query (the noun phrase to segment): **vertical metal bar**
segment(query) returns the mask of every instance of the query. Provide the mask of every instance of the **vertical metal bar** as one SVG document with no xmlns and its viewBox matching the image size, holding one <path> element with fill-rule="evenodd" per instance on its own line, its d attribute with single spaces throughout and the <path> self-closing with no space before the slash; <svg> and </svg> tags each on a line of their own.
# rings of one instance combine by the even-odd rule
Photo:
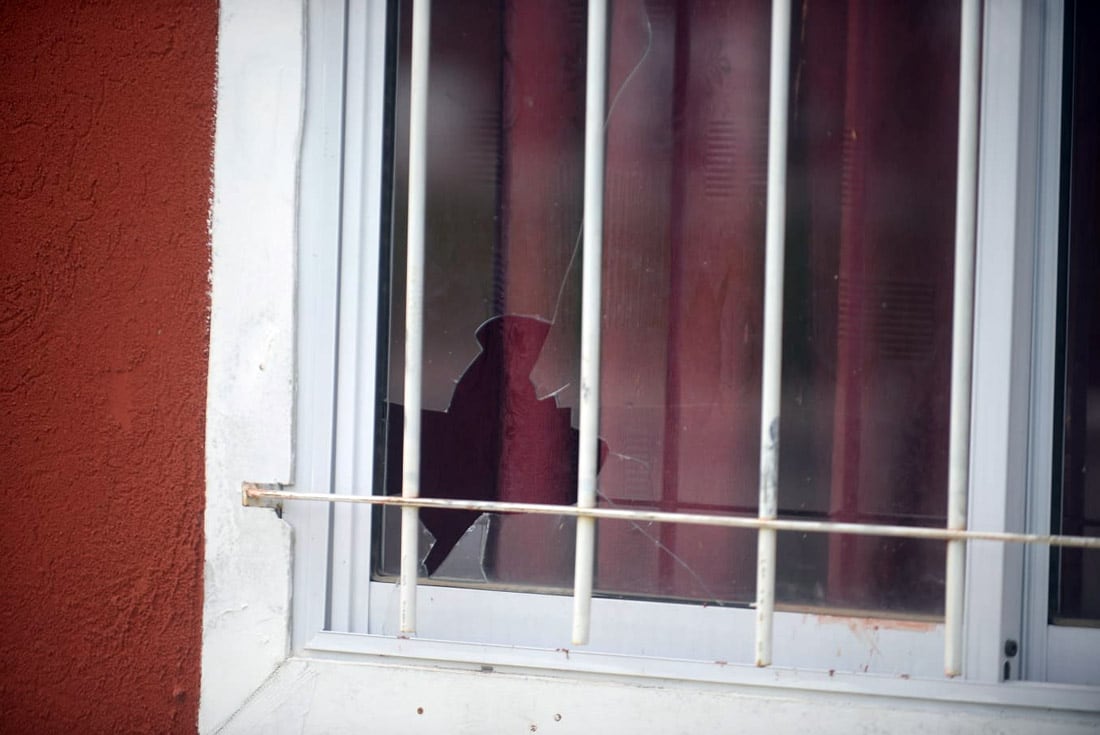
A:
<svg viewBox="0 0 1100 735">
<path fill-rule="evenodd" d="M 980 11 L 979 0 L 963 0 L 961 17 L 957 186 L 955 243 L 956 251 L 953 302 L 953 328 L 948 489 L 948 529 L 965 530 L 967 523 L 972 346 L 973 288 L 976 233 L 977 149 L 978 140 Z M 945 674 L 953 678 L 962 672 L 965 541 L 956 540 L 947 542 L 945 593 Z"/>
<path fill-rule="evenodd" d="M 764 301 L 764 348 L 763 352 L 759 508 L 759 518 L 776 519 L 778 507 L 777 494 L 782 354 L 783 289 L 785 235 L 785 210 L 790 39 L 790 0 L 773 0 L 770 71 L 768 164 Z M 758 557 L 756 591 L 756 621 L 755 662 L 757 666 L 769 666 L 772 661 L 772 634 L 775 596 L 776 532 L 773 528 L 758 531 Z"/>
<path fill-rule="evenodd" d="M 403 473 L 402 496 L 408 498 L 420 497 L 420 433 L 422 378 L 424 265 L 427 135 L 427 109 L 430 30 L 430 0 L 415 0 L 413 10 L 410 88 L 410 109 L 408 195 L 408 228 L 407 235 L 404 400 Z M 401 518 L 400 585 L 400 632 L 406 636 L 416 632 L 416 601 L 419 570 L 419 520 L 417 507 L 403 507 Z"/>
<path fill-rule="evenodd" d="M 578 507 L 596 507 L 597 493 L 599 411 L 601 283 L 604 187 L 607 42 L 607 0 L 589 0 L 588 13 L 585 141 L 582 308 L 580 375 L 578 490 Z M 595 518 L 579 517 L 577 521 L 572 643 L 579 646 L 588 642 L 595 558 Z"/>
</svg>

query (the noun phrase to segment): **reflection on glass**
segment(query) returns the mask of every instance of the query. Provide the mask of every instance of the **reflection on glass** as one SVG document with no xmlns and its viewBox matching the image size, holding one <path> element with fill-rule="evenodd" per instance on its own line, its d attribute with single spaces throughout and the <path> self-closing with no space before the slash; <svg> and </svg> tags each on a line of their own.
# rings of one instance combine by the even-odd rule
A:
<svg viewBox="0 0 1100 735">
<path fill-rule="evenodd" d="M 1100 269 L 1100 167 L 1100 91 L 1095 70 L 1100 62 L 1100 54 L 1093 39 L 1100 30 L 1100 5 L 1082 1 L 1067 6 L 1068 40 L 1072 47 L 1066 71 L 1066 85 L 1070 103 L 1066 111 L 1067 170 L 1065 197 L 1068 204 L 1062 226 L 1065 234 L 1064 269 L 1065 299 L 1062 312 L 1064 349 L 1060 461 L 1060 493 L 1055 493 L 1055 533 L 1100 537 L 1100 337 L 1100 293 L 1095 286 Z M 1054 552 L 1052 616 L 1055 623 L 1100 625 L 1100 550 L 1063 549 Z"/>
<path fill-rule="evenodd" d="M 939 526 L 945 523 L 959 15 L 958 2 L 882 4 L 873 0 L 805 0 L 793 27 L 780 511 L 783 516 Z M 755 515 L 757 498 L 770 0 L 624 1 L 614 3 L 610 39 L 603 279 L 600 505 Z M 423 495 L 575 503 L 576 421 L 580 295 L 579 258 L 583 161 L 585 4 L 545 0 L 441 4 L 434 10 L 431 63 L 423 458 Z M 932 615 L 942 611 L 943 545 L 904 540 L 780 534 L 778 592 L 783 604 Z M 662 524 L 600 523 L 596 588 L 604 594 L 743 605 L 755 596 L 755 533 Z M 451 519 L 423 513 L 426 575 L 450 582 L 568 590 L 572 584 L 573 522 L 550 518 L 450 513 Z M 408 33 L 407 17 L 400 48 L 388 405 L 387 492 L 399 492 L 400 476 Z M 396 524 L 384 519 L 378 572 L 396 570 Z"/>
</svg>

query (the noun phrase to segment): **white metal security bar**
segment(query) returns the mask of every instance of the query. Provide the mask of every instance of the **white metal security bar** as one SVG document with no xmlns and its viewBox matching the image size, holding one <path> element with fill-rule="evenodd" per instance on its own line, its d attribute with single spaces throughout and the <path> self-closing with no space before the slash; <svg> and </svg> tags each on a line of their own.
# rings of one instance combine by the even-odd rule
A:
<svg viewBox="0 0 1100 735">
<path fill-rule="evenodd" d="M 763 332 L 762 399 L 760 441 L 759 518 L 764 520 L 776 519 L 778 512 L 778 492 L 780 405 L 781 391 L 783 294 L 786 204 L 786 177 L 790 27 L 790 0 L 773 0 L 771 40 L 765 270 Z M 770 665 L 772 657 L 772 636 L 775 600 L 776 554 L 776 532 L 773 528 L 760 527 L 758 539 L 756 610 L 755 660 L 757 667 Z"/>
<path fill-rule="evenodd" d="M 425 238 L 428 78 L 430 33 L 430 0 L 416 0 L 413 9 L 410 87 L 410 109 L 406 283 L 403 466 L 402 496 L 407 499 L 418 498 L 420 490 L 421 406 L 424 304 L 424 260 Z M 417 505 L 402 506 L 400 546 L 400 632 L 408 636 L 416 631 L 416 601 L 419 570 L 419 522 Z"/>
<path fill-rule="evenodd" d="M 244 483 L 242 487 L 243 504 L 250 506 L 268 506 L 287 501 L 311 501 L 474 511 L 489 513 L 516 513 L 538 515 L 553 515 L 623 521 L 667 523 L 745 529 L 771 529 L 776 531 L 806 533 L 830 533 L 946 541 L 979 541 L 1036 544 L 1069 548 L 1100 549 L 1100 537 L 1033 534 L 963 529 L 955 530 L 939 527 L 908 526 L 786 519 L 762 519 L 756 516 L 723 515 L 601 507 L 581 508 L 577 506 L 498 501 L 485 501 L 401 496 L 307 493 L 286 490 L 278 485 Z"/>
<path fill-rule="evenodd" d="M 607 29 L 607 0 L 589 0 L 588 11 L 585 131 L 582 289 L 578 472 L 577 505 L 581 508 L 596 507 L 597 492 L 600 367 L 601 283 L 604 184 Z M 595 558 L 595 518 L 581 515 L 577 520 L 572 644 L 579 645 L 588 643 Z"/>
<path fill-rule="evenodd" d="M 959 113 L 953 314 L 947 528 L 955 531 L 967 529 L 971 392 L 974 257 L 976 242 L 977 174 L 980 17 L 979 0 L 964 0 L 962 5 L 959 86 Z M 947 543 L 945 587 L 945 674 L 952 677 L 959 675 L 962 669 L 963 605 L 965 590 L 965 542 L 955 539 Z"/>
</svg>

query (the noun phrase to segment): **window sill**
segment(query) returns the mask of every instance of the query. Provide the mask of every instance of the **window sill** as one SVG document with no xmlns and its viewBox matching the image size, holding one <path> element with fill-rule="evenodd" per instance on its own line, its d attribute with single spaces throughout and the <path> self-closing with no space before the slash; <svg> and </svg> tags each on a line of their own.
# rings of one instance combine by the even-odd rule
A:
<svg viewBox="0 0 1100 735">
<path fill-rule="evenodd" d="M 396 646 L 430 656 L 395 663 L 385 652 L 364 659 L 313 648 L 308 656 L 290 657 L 234 715 L 221 732 L 289 731 L 301 727 L 315 732 L 348 731 L 369 723 L 379 732 L 587 732 L 610 725 L 622 732 L 707 732 L 734 721 L 745 731 L 847 733 L 888 721 L 891 732 L 926 731 L 953 733 L 981 731 L 1011 733 L 1054 732 L 1093 732 L 1100 723 L 1100 712 L 1087 710 L 1089 692 L 1078 687 L 1027 684 L 977 685 L 960 682 L 885 681 L 881 678 L 738 666 L 719 667 L 730 684 L 575 670 L 586 662 L 586 654 L 557 655 L 558 670 L 502 665 L 489 668 L 475 663 L 464 665 L 438 658 L 446 644 L 391 640 Z M 908 691 L 899 694 L 872 691 L 880 687 Z M 320 646 L 330 641 L 327 633 L 312 643 Z M 930 686 L 948 693 L 931 696 Z"/>
<path fill-rule="evenodd" d="M 324 632 L 311 639 L 302 653 L 303 657 L 317 660 L 335 657 L 342 660 L 393 665 L 442 667 L 457 671 L 506 674 L 517 676 L 552 676 L 594 681 L 610 681 L 638 686 L 719 687 L 718 692 L 747 693 L 772 698 L 785 698 L 804 693 L 847 695 L 867 698 L 867 703 L 885 707 L 903 700 L 947 707 L 954 705 L 986 705 L 1093 715 L 1100 726 L 1100 692 L 1095 687 L 1016 681 L 995 684 L 955 680 L 803 669 L 774 666 L 763 669 L 747 664 L 730 664 L 723 661 L 706 662 L 589 652 L 575 649 L 543 649 Z"/>
</svg>

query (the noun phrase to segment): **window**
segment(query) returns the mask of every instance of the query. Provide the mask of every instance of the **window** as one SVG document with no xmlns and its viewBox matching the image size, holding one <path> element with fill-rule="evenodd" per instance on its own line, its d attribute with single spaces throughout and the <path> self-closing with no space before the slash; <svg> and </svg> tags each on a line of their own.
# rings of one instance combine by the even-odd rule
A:
<svg viewBox="0 0 1100 735">
<path fill-rule="evenodd" d="M 1061 405 L 1062 410 L 1060 491 L 1056 496 L 1056 524 L 1063 532 L 1091 536 L 1100 535 L 1100 472 L 1096 472 L 1100 458 L 1100 361 L 1094 351 L 1100 334 L 1100 297 L 1090 284 L 1100 269 L 1096 245 L 1100 232 L 1098 214 L 1094 205 L 1098 191 L 1096 170 L 1085 162 L 1097 160 L 1099 119 L 1097 105 L 1097 84 L 1086 71 L 1097 60 L 1087 37 L 1099 28 L 1100 15 L 1091 5 L 1075 4 L 1073 9 L 1076 22 L 1070 49 L 1072 70 L 1066 92 L 1070 97 L 1068 113 L 1066 214 L 1063 225 L 1064 251 L 1061 268 L 1065 295 L 1060 322 L 1063 326 Z M 1054 622 L 1088 621 L 1100 623 L 1100 555 L 1093 551 L 1063 550 L 1055 554 L 1057 574 L 1052 602 Z"/>
<path fill-rule="evenodd" d="M 1037 356 L 1036 372 L 1053 387 L 1037 391 L 1038 442 L 1049 442 L 1049 455 L 1039 443 L 1036 470 L 1040 487 L 1049 482 L 1051 489 L 1047 504 L 1034 509 L 1033 527 L 1096 537 L 1097 503 L 1100 499 L 1094 475 L 1100 438 L 1096 426 L 1097 363 L 1090 346 L 1094 342 L 1099 300 L 1089 284 L 1099 265 L 1096 259 L 1097 225 L 1095 208 L 1096 172 L 1097 140 L 1096 79 L 1085 71 L 1096 65 L 1094 43 L 1100 17 L 1091 3 L 1072 2 L 1066 5 L 1061 136 L 1061 181 L 1058 249 L 1051 247 L 1047 255 L 1047 291 L 1039 293 L 1046 311 L 1040 316 L 1052 336 L 1044 356 Z M 1028 560 L 1029 592 L 1033 613 L 1028 639 L 1035 655 L 1027 662 L 1031 677 L 1057 681 L 1096 680 L 1096 652 L 1100 643 L 1100 612 L 1097 583 L 1100 578 L 1100 557 L 1095 550 L 1032 549 Z"/>
<path fill-rule="evenodd" d="M 874 2 L 804 2 L 792 25 L 779 511 L 782 517 L 940 527 L 945 523 L 958 110 L 959 4 Z M 609 34 L 599 470 L 600 505 L 685 512 L 756 513 L 758 482 L 770 30 L 770 2 L 648 3 L 616 2 Z M 584 3 L 436 3 L 432 20 L 422 435 L 424 496 L 571 504 L 576 498 L 581 200 L 584 154 Z M 713 663 L 751 663 L 756 532 L 615 520 L 599 522 L 592 643 L 585 651 L 566 651 L 575 521 L 565 517 L 421 510 L 423 563 L 418 641 L 398 638 L 399 510 L 288 501 L 285 514 L 297 531 L 295 647 L 321 650 L 384 652 L 452 660 L 569 666 L 722 680 Z M 303 214 L 300 434 L 304 443 L 296 483 L 307 492 L 392 494 L 399 485 L 403 360 L 404 75 L 408 13 L 374 3 L 339 8 L 319 2 L 311 8 L 310 111 L 326 122 L 306 144 L 319 152 L 302 180 L 312 191 Z M 1060 97 L 1061 5 L 985 7 L 982 152 L 976 297 L 971 524 L 984 530 L 1044 532 L 1023 509 L 1050 499 L 1050 482 L 1028 484 L 1028 445 L 1037 456 L 1030 381 L 1038 380 L 1020 340 L 1052 336 L 1032 314 L 1031 277 L 1043 269 L 1042 233 L 1050 231 L 1051 207 L 1021 204 L 1048 191 L 1052 134 L 1041 102 Z M 944 542 L 785 532 L 779 535 L 775 664 L 784 667 L 942 678 Z M 1018 547 L 973 543 L 967 578 L 965 677 L 988 682 L 1022 676 L 1008 639 L 1031 645 L 1023 630 L 1024 569 L 1042 565 Z M 1096 682 L 1087 662 L 1076 681 Z"/>
<path fill-rule="evenodd" d="M 959 27 L 958 4 L 871 6 L 817 3 L 795 21 L 789 174 L 781 514 L 790 517 L 944 526 L 946 506 Z M 771 2 L 619 3 L 610 20 L 602 313 L 599 504 L 673 511 L 757 514 Z M 421 492 L 427 496 L 569 504 L 575 503 L 580 335 L 585 43 L 584 3 L 490 3 L 476 8 L 443 4 L 433 9 L 427 208 Z M 943 614 L 943 543 L 794 534 L 780 537 L 780 602 L 885 614 Z M 599 528 L 596 583 L 601 594 L 725 604 L 752 602 L 756 580 L 756 533 L 743 530 L 605 521 Z M 573 589 L 573 525 L 561 518 L 512 515 L 479 518 L 479 514 L 424 510 L 427 579 L 564 591 Z M 400 495 L 403 400 L 405 182 L 407 167 L 409 13 L 404 11 L 399 54 L 393 246 L 385 404 L 388 450 L 383 468 L 388 493 Z M 379 575 L 397 574 L 399 509 L 383 514 Z"/>
</svg>

